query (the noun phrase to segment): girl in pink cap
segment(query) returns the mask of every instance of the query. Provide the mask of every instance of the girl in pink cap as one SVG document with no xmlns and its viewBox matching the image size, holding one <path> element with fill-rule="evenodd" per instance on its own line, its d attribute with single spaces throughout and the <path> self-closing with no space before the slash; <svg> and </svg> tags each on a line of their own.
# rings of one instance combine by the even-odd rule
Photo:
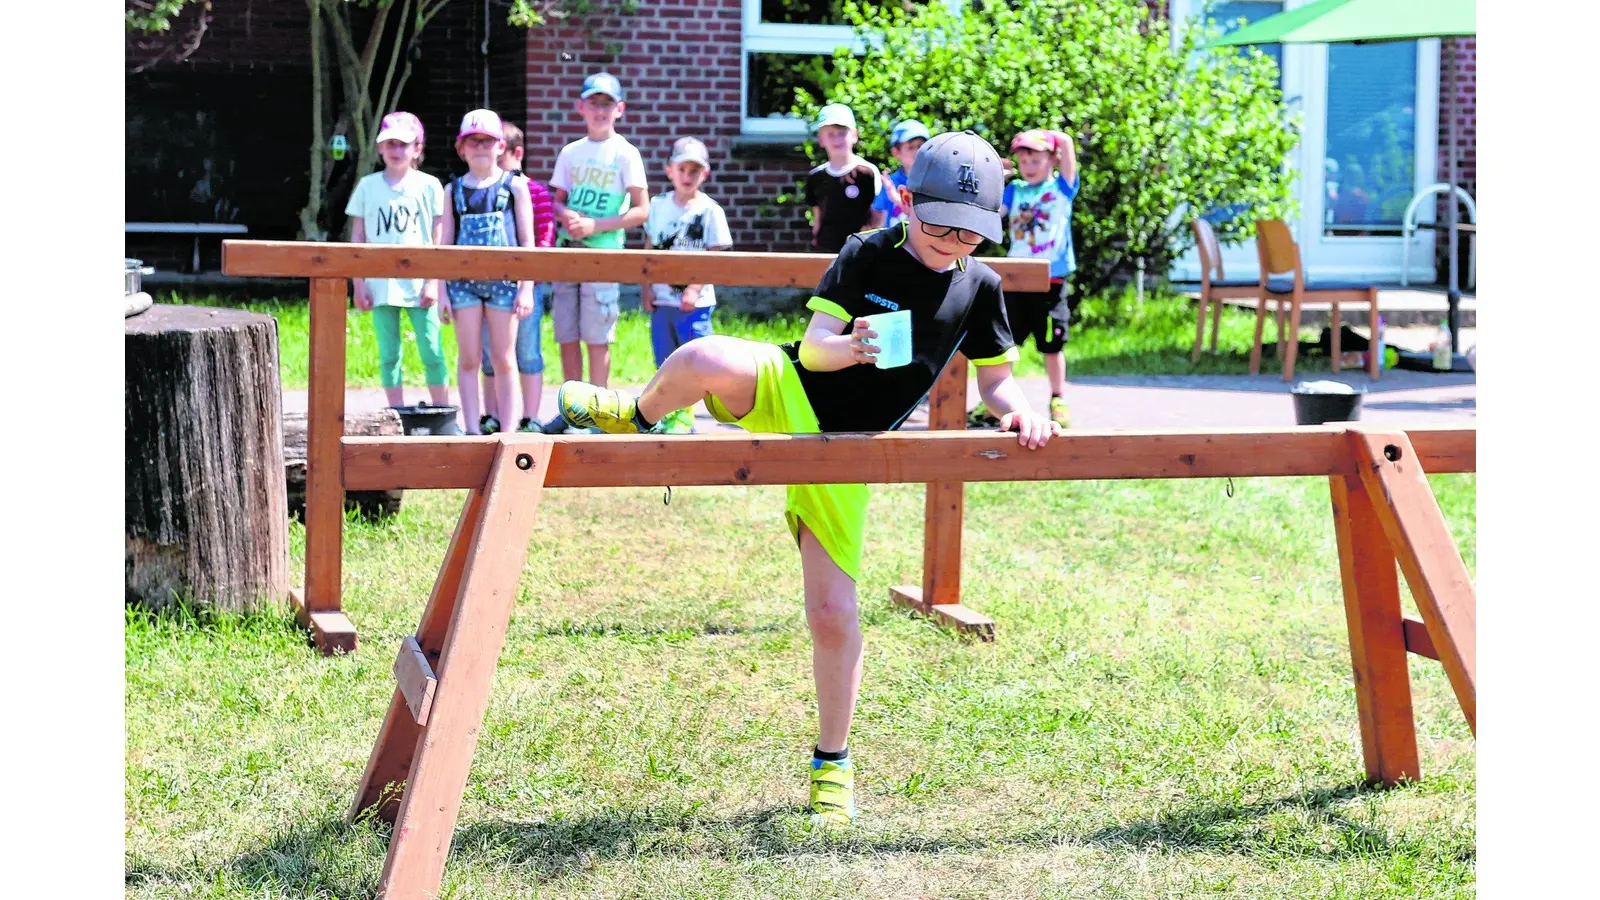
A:
<svg viewBox="0 0 1600 900">
<path fill-rule="evenodd" d="M 503 126 L 496 112 L 477 108 L 463 118 L 456 143 L 456 150 L 470 170 L 447 185 L 444 217 L 444 243 L 480 247 L 535 246 L 532 206 L 527 180 L 499 167 L 498 160 L 505 149 Z M 493 417 L 480 418 L 479 378 L 484 322 L 487 326 L 490 359 L 496 371 L 513 372 L 516 322 L 534 311 L 533 281 L 447 281 L 448 306 L 456 322 L 458 380 L 463 418 L 469 433 L 496 433 L 503 428 Z M 516 382 L 509 378 L 496 378 L 494 386 L 499 411 L 514 409 Z"/>
<path fill-rule="evenodd" d="M 443 188 L 438 179 L 419 170 L 424 134 L 421 122 L 411 113 L 396 110 L 383 117 L 376 140 L 385 168 L 367 175 L 358 182 L 344 212 L 353 218 L 352 241 L 360 243 L 423 245 L 442 243 L 443 215 L 445 211 Z M 391 406 L 403 406 L 400 321 L 402 309 L 409 316 L 424 369 L 431 402 L 438 406 L 449 405 L 448 371 L 442 350 L 440 288 L 438 280 L 397 278 L 381 279 L 353 279 L 354 300 L 359 310 L 370 311 L 378 346 L 380 379 Z"/>
</svg>

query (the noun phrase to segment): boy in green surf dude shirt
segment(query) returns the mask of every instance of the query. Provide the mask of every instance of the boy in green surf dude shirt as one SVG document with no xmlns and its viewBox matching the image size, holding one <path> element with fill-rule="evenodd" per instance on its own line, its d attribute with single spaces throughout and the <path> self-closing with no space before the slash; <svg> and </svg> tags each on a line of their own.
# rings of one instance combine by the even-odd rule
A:
<svg viewBox="0 0 1600 900">
<path fill-rule="evenodd" d="M 619 249 L 624 246 L 624 229 L 642 226 L 648 214 L 646 177 L 639 150 L 614 130 L 625 109 L 622 85 L 613 75 L 602 71 L 586 78 L 576 108 L 587 126 L 587 137 L 568 143 L 559 153 L 549 184 L 559 231 L 558 246 L 578 245 L 595 248 Z M 619 294 L 618 283 L 554 284 L 551 311 L 554 336 L 560 348 L 564 378 L 582 380 L 583 370 L 579 342 L 588 345 L 589 381 L 604 386 L 609 380 L 610 345 L 615 342 Z"/>
</svg>

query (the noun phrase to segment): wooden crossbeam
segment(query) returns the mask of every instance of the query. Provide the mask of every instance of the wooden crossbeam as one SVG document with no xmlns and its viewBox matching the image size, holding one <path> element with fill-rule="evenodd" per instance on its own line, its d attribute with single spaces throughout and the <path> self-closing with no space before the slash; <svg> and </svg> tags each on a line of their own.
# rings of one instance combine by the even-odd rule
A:
<svg viewBox="0 0 1600 900">
<path fill-rule="evenodd" d="M 1424 622 L 1418 619 L 1407 617 L 1403 621 L 1404 642 L 1408 652 L 1434 660 L 1439 660 L 1438 651 L 1433 645 Z"/>
<path fill-rule="evenodd" d="M 829 254 L 636 250 L 631 249 L 434 247 L 314 242 L 224 240 L 221 266 L 225 274 L 239 276 L 330 278 L 391 277 L 558 282 L 687 283 L 708 282 L 723 286 L 813 289 L 835 257 Z M 982 262 L 997 272 L 1006 291 L 1041 292 L 1049 288 L 1049 262 L 1030 259 L 985 258 Z"/>
<path fill-rule="evenodd" d="M 750 435 L 729 432 L 703 435 L 554 436 L 548 487 L 735 485 L 865 482 L 1006 481 L 1354 475 L 1342 425 L 1218 430 L 1073 431 L 1034 451 L 1019 447 L 1015 435 L 986 432 L 900 432 L 876 434 Z M 472 488 L 481 485 L 497 445 L 495 437 L 352 437 L 343 437 L 343 485 L 346 490 L 436 489 Z M 1428 472 L 1461 472 L 1475 469 L 1475 429 L 1418 430 L 1415 445 Z"/>
</svg>

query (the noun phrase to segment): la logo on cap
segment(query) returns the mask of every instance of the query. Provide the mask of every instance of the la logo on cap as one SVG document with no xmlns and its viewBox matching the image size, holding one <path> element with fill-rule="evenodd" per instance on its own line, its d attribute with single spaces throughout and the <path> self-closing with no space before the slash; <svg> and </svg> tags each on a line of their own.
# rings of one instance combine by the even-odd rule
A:
<svg viewBox="0 0 1600 900">
<path fill-rule="evenodd" d="M 971 164 L 962 164 L 959 169 L 957 180 L 957 186 L 961 191 L 975 195 L 979 193 L 979 183 Z"/>
</svg>

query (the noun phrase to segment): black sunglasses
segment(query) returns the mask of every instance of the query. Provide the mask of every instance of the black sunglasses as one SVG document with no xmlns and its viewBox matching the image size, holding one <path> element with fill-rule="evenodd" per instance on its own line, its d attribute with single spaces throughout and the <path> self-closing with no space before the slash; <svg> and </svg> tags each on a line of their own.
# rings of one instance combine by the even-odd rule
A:
<svg viewBox="0 0 1600 900">
<path fill-rule="evenodd" d="M 926 235 L 936 238 L 944 238 L 954 233 L 960 243 L 970 246 L 977 246 L 983 243 L 984 237 L 974 232 L 952 226 L 942 228 L 937 226 L 931 227 L 925 222 L 919 222 L 921 231 Z"/>
</svg>

